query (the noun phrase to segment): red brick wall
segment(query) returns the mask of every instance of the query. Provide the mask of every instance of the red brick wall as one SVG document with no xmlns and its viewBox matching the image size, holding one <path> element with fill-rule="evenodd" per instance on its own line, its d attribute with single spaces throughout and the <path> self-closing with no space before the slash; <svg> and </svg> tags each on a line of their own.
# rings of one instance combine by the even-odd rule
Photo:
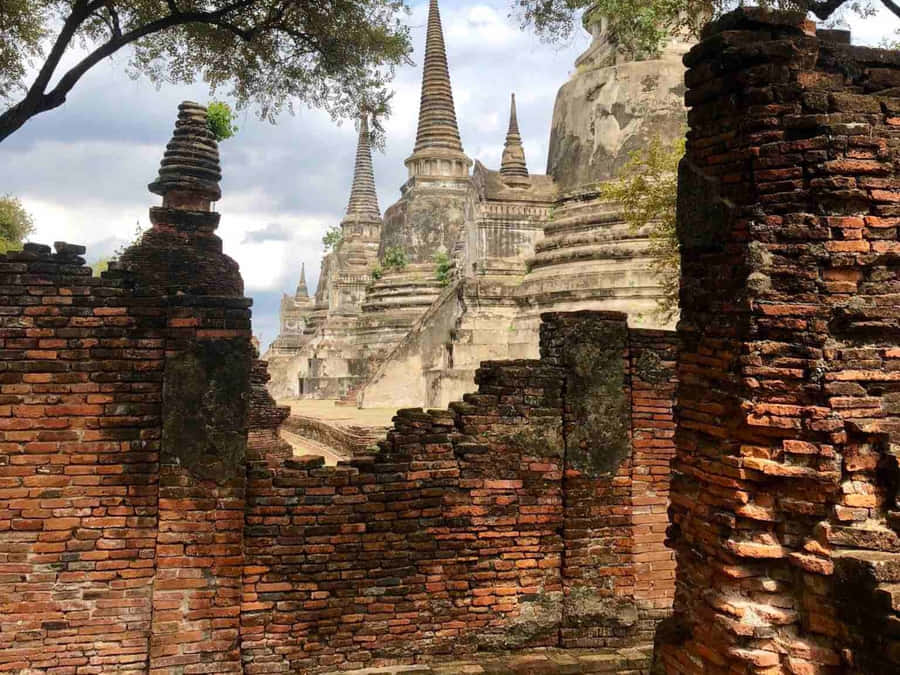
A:
<svg viewBox="0 0 900 675">
<path fill-rule="evenodd" d="M 532 362 L 489 366 L 480 372 L 481 392 L 451 412 L 400 411 L 376 461 L 358 458 L 338 467 L 323 467 L 321 458 L 287 459 L 279 466 L 256 467 L 250 483 L 245 534 L 244 602 L 242 606 L 243 646 L 246 673 L 267 672 L 277 664 L 297 673 L 332 667 L 361 667 L 379 659 L 408 659 L 420 654 L 472 651 L 486 645 L 555 644 L 559 610 L 560 492 L 559 437 L 559 379 Z M 541 423 L 549 443 L 533 430 Z"/>
<path fill-rule="evenodd" d="M 667 482 L 664 465 L 673 452 L 671 408 L 674 348 L 672 334 L 626 330 L 624 316 L 584 313 L 565 320 L 561 314 L 545 317 L 542 361 L 487 362 L 478 372 L 478 391 L 446 411 L 401 410 L 378 456 L 324 468 L 321 458 L 285 458 L 285 446 L 272 435 L 281 418 L 260 388 L 253 409 L 266 420 L 253 426 L 259 444 L 252 442 L 245 541 L 244 599 L 241 610 L 245 673 L 347 669 L 485 650 L 519 649 L 530 646 L 615 647 L 649 644 L 656 621 L 667 614 L 673 587 L 672 556 L 663 546 Z M 610 383 L 617 385 L 627 424 L 610 432 L 606 446 L 584 437 L 578 461 L 566 455 L 566 439 L 587 407 L 577 404 L 604 395 Z M 598 350 L 586 349 L 591 371 L 616 362 L 619 380 L 589 377 L 570 387 L 567 355 L 611 331 L 622 343 L 603 353 L 606 363 L 594 362 Z M 631 437 L 640 440 L 638 470 L 632 469 Z M 624 456 L 614 454 L 619 431 L 624 432 Z"/>
<path fill-rule="evenodd" d="M 630 535 L 631 548 L 630 569 L 634 579 L 632 593 L 636 605 L 641 609 L 638 629 L 641 640 L 652 641 L 657 622 L 670 614 L 674 594 L 675 562 L 674 554 L 665 544 L 671 470 L 670 465 L 675 454 L 673 409 L 676 384 L 677 341 L 672 333 L 666 331 L 632 330 L 629 335 L 631 386 L 631 429 L 632 433 Z"/>
<path fill-rule="evenodd" d="M 674 585 L 674 555 L 663 545 L 667 518 L 669 463 L 674 454 L 672 409 L 676 350 L 674 334 L 664 331 L 627 330 L 623 315 L 614 313 L 581 312 L 543 316 L 542 345 L 545 360 L 564 366 L 567 461 L 563 489 L 565 508 L 563 565 L 561 570 L 566 596 L 560 636 L 561 645 L 570 648 L 603 648 L 650 642 L 657 622 L 669 614 Z"/>
<path fill-rule="evenodd" d="M 0 372 L 0 670 L 16 672 L 143 672 L 147 662 L 157 531 L 157 493 L 163 358 L 162 309 L 158 303 L 137 302 L 114 272 L 95 279 L 81 257 L 84 248 L 62 244 L 53 254 L 48 247 L 27 244 L 24 251 L 0 257 L 2 363 Z"/>
<path fill-rule="evenodd" d="M 540 646 L 625 647 L 647 645 L 652 627 L 668 606 L 672 578 L 658 520 L 667 482 L 659 470 L 671 448 L 672 335 L 627 330 L 623 314 L 547 316 L 543 361 L 486 362 L 478 373 L 478 390 L 446 411 L 401 410 L 378 455 L 324 468 L 321 458 L 294 458 L 277 431 L 287 412 L 276 408 L 265 390 L 264 364 L 249 361 L 249 302 L 237 295 L 241 286 L 211 230 L 180 232 L 160 220 L 180 218 L 171 210 L 155 210 L 156 228 L 123 256 L 127 272 L 116 267 L 98 279 L 84 266 L 81 248 L 61 244 L 56 254 L 34 245 L 0 259 L 3 362 L 0 385 L 0 669 L 42 672 L 307 672 Z M 193 280 L 197 294 L 171 294 L 159 260 L 183 270 L 199 255 L 215 278 Z M 214 222 L 217 215 L 192 213 L 191 222 Z M 638 664 L 640 652 L 618 659 Z"/>
<path fill-rule="evenodd" d="M 682 246 L 682 267 L 677 452 L 672 481 L 671 536 L 678 563 L 674 623 L 660 637 L 660 659 L 669 673 L 793 673 L 896 672 L 900 666 L 896 585 L 900 580 L 900 537 L 897 505 L 898 471 L 892 440 L 898 425 L 898 254 L 897 232 L 900 57 L 894 52 L 838 44 L 798 16 L 741 9 L 707 28 L 706 38 L 686 56 L 690 132 L 679 184 L 679 234 Z"/>
</svg>

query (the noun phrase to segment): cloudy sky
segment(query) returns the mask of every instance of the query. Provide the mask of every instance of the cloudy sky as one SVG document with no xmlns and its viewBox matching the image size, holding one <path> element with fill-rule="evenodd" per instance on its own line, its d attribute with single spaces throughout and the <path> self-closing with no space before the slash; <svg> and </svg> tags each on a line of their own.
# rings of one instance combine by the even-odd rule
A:
<svg viewBox="0 0 900 675">
<path fill-rule="evenodd" d="M 125 73 L 127 54 L 93 68 L 74 89 L 63 107 L 36 117 L 0 145 L 0 192 L 19 196 L 36 220 L 35 242 L 62 240 L 88 245 L 88 260 L 106 256 L 134 236 L 135 228 L 148 228 L 147 209 L 158 200 L 145 187 L 154 178 L 181 99 L 208 101 L 206 86 L 156 88 L 145 79 L 131 80 Z M 285 113 L 274 125 L 257 120 L 251 111 L 238 118 L 239 134 L 221 145 L 223 197 L 217 208 L 223 214 L 219 231 L 227 252 L 240 263 L 248 295 L 254 298 L 254 331 L 265 347 L 276 335 L 278 304 L 282 291 L 293 292 L 301 262 L 305 262 L 310 289 L 316 286 L 324 230 L 340 221 L 349 193 L 356 137 L 352 123 L 336 124 L 325 113 L 299 108 L 295 117 Z M 588 36 L 580 31 L 568 45 L 550 47 L 539 42 L 532 34 L 520 31 L 509 0 L 441 0 L 441 10 L 458 120 L 465 152 L 492 168 L 498 166 L 507 122 L 509 92 L 516 91 L 520 126 L 531 171 L 544 171 L 552 110 L 556 91 L 571 74 L 575 57 L 588 46 Z M 396 201 L 407 172 L 402 162 L 412 150 L 416 126 L 427 2 L 416 2 L 409 17 L 416 65 L 400 69 L 395 80 L 394 114 L 387 123 L 386 151 L 373 157 L 381 210 Z M 900 24 L 893 16 L 885 13 L 861 23 L 852 20 L 855 42 L 876 43 Z"/>
</svg>

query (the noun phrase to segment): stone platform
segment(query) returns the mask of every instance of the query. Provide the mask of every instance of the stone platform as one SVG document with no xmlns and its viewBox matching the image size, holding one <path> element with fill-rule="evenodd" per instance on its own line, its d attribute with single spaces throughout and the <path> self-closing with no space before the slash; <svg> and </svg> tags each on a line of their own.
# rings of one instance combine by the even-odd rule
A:
<svg viewBox="0 0 900 675">
<path fill-rule="evenodd" d="M 395 410 L 378 408 L 365 410 L 336 406 L 337 400 L 290 399 L 279 403 L 291 410 L 290 416 L 285 420 L 280 431 L 281 437 L 292 446 L 295 456 L 316 455 L 324 457 L 327 466 L 360 455 L 371 454 L 373 447 L 384 438 L 390 426 Z"/>
</svg>

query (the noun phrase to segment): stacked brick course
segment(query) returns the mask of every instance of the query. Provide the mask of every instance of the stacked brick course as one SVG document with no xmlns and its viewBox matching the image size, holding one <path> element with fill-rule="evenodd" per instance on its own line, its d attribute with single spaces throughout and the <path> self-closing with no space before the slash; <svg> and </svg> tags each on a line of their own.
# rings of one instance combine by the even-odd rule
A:
<svg viewBox="0 0 900 675">
<path fill-rule="evenodd" d="M 820 34 L 801 16 L 743 10 L 724 16 L 686 57 L 690 131 L 679 184 L 679 234 L 683 247 L 677 449 L 672 486 L 671 537 L 678 558 L 674 624 L 660 638 L 660 658 L 668 673 L 886 673 L 900 670 L 898 471 L 894 435 L 900 426 L 900 352 L 897 348 L 900 190 L 900 58 L 897 53 L 841 44 L 833 33 Z"/>
<path fill-rule="evenodd" d="M 240 672 L 239 611 L 247 425 L 246 402 L 251 358 L 249 300 L 240 297 L 242 283 L 235 263 L 221 253 L 221 241 L 213 234 L 220 216 L 209 211 L 209 200 L 218 197 L 218 155 L 202 107 L 185 103 L 153 189 L 163 196 L 163 205 L 150 210 L 154 227 L 99 279 L 84 264 L 84 248 L 59 242 L 53 255 L 48 247 L 29 245 L 0 259 L 3 302 L 0 428 L 0 666 L 1 670 L 57 673 L 156 672 Z"/>
</svg>

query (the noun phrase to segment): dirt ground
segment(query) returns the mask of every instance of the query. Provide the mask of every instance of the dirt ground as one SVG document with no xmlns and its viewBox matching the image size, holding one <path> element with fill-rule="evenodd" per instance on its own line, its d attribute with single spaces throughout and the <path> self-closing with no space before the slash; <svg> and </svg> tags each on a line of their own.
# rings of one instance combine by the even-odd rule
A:
<svg viewBox="0 0 900 675">
<path fill-rule="evenodd" d="M 350 406 L 336 406 L 334 400 L 306 400 L 288 399 L 278 401 L 279 405 L 290 407 L 292 414 L 325 420 L 338 425 L 350 425 L 380 427 L 389 427 L 396 410 L 392 408 L 382 408 L 360 409 Z"/>
</svg>

